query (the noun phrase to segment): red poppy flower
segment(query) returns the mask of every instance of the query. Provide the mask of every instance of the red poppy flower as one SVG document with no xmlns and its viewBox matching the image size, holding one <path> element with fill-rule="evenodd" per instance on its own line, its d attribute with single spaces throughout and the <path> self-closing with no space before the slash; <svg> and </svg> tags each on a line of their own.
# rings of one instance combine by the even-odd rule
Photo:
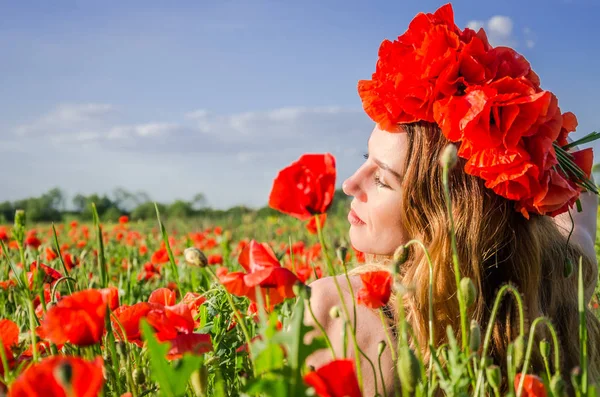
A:
<svg viewBox="0 0 600 397">
<path fill-rule="evenodd" d="M 37 250 L 41 244 L 41 241 L 37 238 L 36 233 L 35 231 L 30 231 L 26 236 L 24 241 L 25 245 L 25 246 L 29 246 L 34 248 Z"/>
<path fill-rule="evenodd" d="M 86 396 L 95 396 L 99 394 L 102 388 L 104 382 L 103 373 L 103 361 L 101 357 L 97 357 L 95 360 L 90 362 L 78 357 L 73 357 L 53 356 L 45 359 L 27 368 L 11 385 L 9 392 L 9 397 L 49 397 Z M 69 366 L 71 373 L 71 378 L 70 385 L 61 384 L 55 373 L 61 371 L 60 367 Z M 72 390 L 68 393 L 66 392 L 69 388 Z"/>
<path fill-rule="evenodd" d="M 110 287 L 106 288 L 100 289 L 100 293 L 101 293 L 104 301 L 110 309 L 112 311 L 119 307 L 119 300 L 118 289 L 115 287 Z"/>
<path fill-rule="evenodd" d="M 229 293 L 239 296 L 245 296 L 256 302 L 256 286 L 260 287 L 264 302 L 268 300 L 271 305 L 275 305 L 282 302 L 287 298 L 295 297 L 291 287 L 299 280 L 291 271 L 281 266 L 270 247 L 265 243 L 260 244 L 253 239 L 250 243 L 241 253 L 238 260 L 246 272 L 220 273 L 219 279 Z"/>
<path fill-rule="evenodd" d="M 151 263 L 152 262 L 146 262 L 148 263 L 144 264 L 143 271 L 138 275 L 137 279 L 140 280 L 149 280 L 155 278 L 160 278 L 160 270 L 158 266 Z"/>
<path fill-rule="evenodd" d="M 208 256 L 207 261 L 209 265 L 220 264 L 224 263 L 223 262 L 223 258 L 221 254 L 213 254 Z"/>
<path fill-rule="evenodd" d="M 149 303 L 157 303 L 166 306 L 175 305 L 176 301 L 176 292 L 173 291 L 167 288 L 159 288 L 152 292 L 148 300 Z"/>
<path fill-rule="evenodd" d="M 363 287 L 357 293 L 357 302 L 371 308 L 377 309 L 384 306 L 388 303 L 391 293 L 393 279 L 391 274 L 387 271 L 375 271 L 359 274 L 363 283 Z"/>
<path fill-rule="evenodd" d="M 190 353 L 196 355 L 198 355 L 212 351 L 212 345 L 211 336 L 207 334 L 189 333 L 191 334 L 180 334 L 170 340 L 171 347 L 166 356 L 170 360 L 178 359 L 182 357 L 184 353 Z"/>
<path fill-rule="evenodd" d="M 358 397 L 362 396 L 354 368 L 354 364 L 352 360 L 346 359 L 339 359 L 330 362 L 314 371 L 307 373 L 304 377 L 304 382 L 314 388 L 316 395 L 323 397 Z"/>
<path fill-rule="evenodd" d="M 145 302 L 141 302 L 131 306 L 124 305 L 115 310 L 114 314 L 124 329 L 127 340 L 140 346 L 142 346 L 140 328 L 140 322 L 142 318 L 146 319 L 156 332 L 156 336 L 159 341 L 164 341 L 173 339 L 180 333 L 192 333 L 195 325 L 189 307 L 184 303 L 168 306 L 159 303 Z M 124 339 L 120 326 L 113 319 L 113 327 L 115 330 L 115 334 L 118 339 Z"/>
<path fill-rule="evenodd" d="M 14 357 L 12 351 L 12 347 L 18 343 L 19 332 L 19 328 L 16 323 L 8 319 L 2 319 L 0 322 L 0 339 L 2 343 L 0 346 L 3 349 L 8 362 L 9 368 L 13 361 Z M 4 374 L 4 370 L 2 362 L 0 362 L 0 374 Z"/>
<path fill-rule="evenodd" d="M 154 264 L 161 264 L 169 262 L 169 257 L 166 248 L 160 248 L 152 254 L 151 258 L 151 262 Z"/>
<path fill-rule="evenodd" d="M 49 262 L 50 262 L 55 259 L 58 258 L 58 254 L 50 247 L 46 247 L 45 251 L 46 255 L 46 261 Z"/>
<path fill-rule="evenodd" d="M 316 217 L 313 216 L 306 225 L 306 229 L 312 234 L 317 234 L 318 232 L 317 226 L 316 223 Z M 322 229 L 324 225 L 327 218 L 327 214 L 326 213 L 318 216 L 319 218 L 319 224 L 321 229 Z"/>
<path fill-rule="evenodd" d="M 522 397 L 546 397 L 547 395 L 544 385 L 541 379 L 534 375 L 525 374 Z M 518 386 L 520 382 L 523 375 L 520 373 L 515 376 L 514 383 L 515 390 L 518 390 Z"/>
<path fill-rule="evenodd" d="M 28 283 L 30 288 L 33 288 L 33 283 L 36 276 L 35 275 L 39 268 L 43 275 L 42 280 L 43 283 L 48 283 L 52 284 L 56 281 L 63 277 L 61 273 L 50 267 L 42 263 L 39 264 L 35 261 L 30 264 L 30 270 L 27 274 Z"/>
<path fill-rule="evenodd" d="M 312 215 L 325 213 L 331 204 L 333 199 L 336 178 L 335 159 L 330 153 L 325 154 L 305 154 L 289 166 L 280 171 L 275 179 L 269 198 L 269 206 L 272 208 L 302 220 L 308 220 Z"/>
<path fill-rule="evenodd" d="M 200 306 L 206 301 L 205 297 L 198 293 L 191 292 L 187 292 L 183 298 L 181 302 L 186 304 L 190 310 L 193 318 L 197 317 Z"/>
<path fill-rule="evenodd" d="M 42 324 L 43 331 L 47 336 L 48 339 L 57 344 L 68 342 L 76 345 L 83 346 L 91 345 L 100 342 L 105 329 L 105 315 L 107 305 L 100 291 L 92 289 L 76 292 L 62 299 L 54 306 L 48 310 Z"/>
<path fill-rule="evenodd" d="M 120 224 L 122 224 L 123 225 L 128 223 L 129 221 L 129 217 L 125 215 L 121 215 L 123 216 L 120 216 L 118 220 Z"/>
<path fill-rule="evenodd" d="M 5 241 L 5 242 L 9 240 L 9 237 L 8 230 L 6 227 L 2 226 L 1 228 L 0 226 L 0 240 Z"/>
</svg>

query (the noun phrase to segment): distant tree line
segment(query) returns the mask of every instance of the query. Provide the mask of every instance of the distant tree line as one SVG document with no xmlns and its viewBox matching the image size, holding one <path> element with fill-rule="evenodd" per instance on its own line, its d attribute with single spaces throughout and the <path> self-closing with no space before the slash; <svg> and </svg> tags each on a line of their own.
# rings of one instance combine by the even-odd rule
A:
<svg viewBox="0 0 600 397">
<path fill-rule="evenodd" d="M 95 203 L 99 215 L 102 221 L 117 221 L 121 215 L 127 215 L 133 220 L 156 219 L 155 204 L 147 193 L 142 191 L 136 192 L 130 192 L 123 188 L 117 188 L 109 195 L 92 194 L 88 195 L 78 194 L 72 198 L 70 207 L 67 203 L 66 194 L 59 188 L 54 188 L 38 197 L 32 197 L 14 201 L 0 202 L 0 223 L 13 223 L 16 209 L 24 209 L 29 222 L 59 222 L 69 219 L 77 219 L 83 221 L 92 221 L 92 210 L 91 203 Z M 208 218 L 229 218 L 236 219 L 248 214 L 252 214 L 259 217 L 265 217 L 279 213 L 267 206 L 257 209 L 241 206 L 237 206 L 224 210 L 214 209 L 207 205 L 207 201 L 204 194 L 198 193 L 189 201 L 178 199 L 170 203 L 157 203 L 161 216 L 167 219 L 182 219 L 199 217 Z M 341 214 L 345 212 L 350 199 L 340 190 L 336 190 L 333 204 L 328 212 Z"/>
</svg>

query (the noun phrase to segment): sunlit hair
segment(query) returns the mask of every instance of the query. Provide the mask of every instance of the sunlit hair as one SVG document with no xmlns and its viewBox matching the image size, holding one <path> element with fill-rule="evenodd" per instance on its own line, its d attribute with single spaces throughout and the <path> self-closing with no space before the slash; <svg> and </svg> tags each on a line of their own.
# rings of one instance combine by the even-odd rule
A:
<svg viewBox="0 0 600 397">
<path fill-rule="evenodd" d="M 561 366 L 564 378 L 568 380 L 570 370 L 580 363 L 578 327 L 577 266 L 583 251 L 573 244 L 569 245 L 551 218 L 532 214 L 529 221 L 514 209 L 514 203 L 485 188 L 483 180 L 464 173 L 464 159 L 460 159 L 450 174 L 450 187 L 461 275 L 472 279 L 479 292 L 478 297 L 470 312 L 470 317 L 479 321 L 484 336 L 497 291 L 506 283 L 514 285 L 521 293 L 525 307 L 525 327 L 528 334 L 530 323 L 539 316 L 547 316 L 556 328 L 561 346 Z M 439 157 L 448 142 L 435 124 L 417 123 L 403 126 L 407 135 L 407 155 L 404 163 L 401 206 L 402 223 L 410 237 L 422 241 L 429 250 L 434 269 L 433 296 L 433 323 L 436 347 L 447 342 L 446 327 L 451 325 L 460 341 L 460 318 L 452 260 L 451 242 L 448 227 L 449 223 L 442 185 L 442 168 L 439 164 Z M 425 360 L 429 359 L 428 343 L 429 267 L 423 251 L 416 246 L 411 246 L 408 259 L 399 270 L 402 284 L 413 288 L 413 293 L 403 296 L 408 320 L 422 349 Z M 506 355 L 508 344 L 517 337 L 519 328 L 518 313 L 513 296 L 507 293 L 502 301 L 494 324 L 492 338 L 488 352 L 506 375 Z M 586 310 L 589 338 L 588 356 L 590 378 L 600 380 L 600 348 L 596 345 L 600 340 L 600 323 L 591 311 Z M 584 256 L 582 265 L 587 305 L 597 282 L 597 273 L 592 262 Z M 544 369 L 538 346 L 541 339 L 552 340 L 543 323 L 536 327 L 537 340 L 534 347 L 531 362 L 535 371 L 540 374 Z M 564 277 L 565 261 L 568 257 L 574 265 L 571 277 Z M 367 262 L 378 262 L 382 258 L 367 255 Z M 361 273 L 374 265 L 356 268 Z"/>
</svg>

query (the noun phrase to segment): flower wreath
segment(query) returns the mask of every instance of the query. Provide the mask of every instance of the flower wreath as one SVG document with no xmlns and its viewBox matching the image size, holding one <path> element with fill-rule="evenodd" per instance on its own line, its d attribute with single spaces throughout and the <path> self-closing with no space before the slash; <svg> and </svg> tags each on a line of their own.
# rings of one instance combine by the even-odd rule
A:
<svg viewBox="0 0 600 397">
<path fill-rule="evenodd" d="M 511 48 L 491 46 L 483 29 L 477 32 L 468 28 L 461 30 L 455 25 L 452 5 L 446 4 L 432 14 L 419 13 L 411 22 L 407 31 L 395 41 L 384 40 L 379 49 L 376 70 L 371 80 L 359 80 L 358 89 L 366 113 L 384 130 L 390 132 L 402 132 L 398 125 L 422 121 L 436 123 L 449 141 L 459 143 L 458 156 L 466 159 L 465 172 L 485 180 L 485 186 L 501 196 L 515 202 L 515 209 L 528 219 L 531 213 L 554 216 L 567 211 L 577 202 L 581 191 L 586 190 L 599 194 L 595 184 L 589 180 L 593 159 L 592 148 L 572 152 L 568 150 L 579 144 L 590 142 L 600 137 L 599 133 L 593 133 L 575 142 L 568 143 L 567 136 L 578 126 L 574 113 L 561 113 L 556 96 L 540 88 L 540 80 L 526 59 Z"/>
</svg>

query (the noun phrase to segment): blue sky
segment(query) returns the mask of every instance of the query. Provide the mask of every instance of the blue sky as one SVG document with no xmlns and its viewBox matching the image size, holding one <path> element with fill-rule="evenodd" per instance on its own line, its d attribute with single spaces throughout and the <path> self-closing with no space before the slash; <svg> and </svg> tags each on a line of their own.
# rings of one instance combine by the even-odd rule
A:
<svg viewBox="0 0 600 397">
<path fill-rule="evenodd" d="M 0 65 L 0 131 L 1 201 L 40 194 L 57 185 L 69 193 L 109 193 L 116 187 L 147 191 L 154 200 L 190 199 L 196 192 L 204 192 L 210 205 L 221 209 L 238 204 L 265 206 L 271 185 L 277 171 L 306 152 L 332 152 L 338 162 L 338 186 L 361 163 L 372 124 L 364 114 L 356 90 L 357 80 L 369 78 L 373 71 L 380 41 L 397 37 L 419 11 L 433 12 L 443 1 L 160 1 L 0 1 L 0 50 L 3 56 Z M 484 26 L 495 45 L 510 45 L 525 55 L 541 78 L 543 88 L 556 92 L 562 111 L 572 110 L 579 118 L 578 136 L 600 128 L 600 80 L 597 66 L 600 62 L 600 3 L 596 0 L 498 1 L 453 1 L 457 25 Z"/>
</svg>

